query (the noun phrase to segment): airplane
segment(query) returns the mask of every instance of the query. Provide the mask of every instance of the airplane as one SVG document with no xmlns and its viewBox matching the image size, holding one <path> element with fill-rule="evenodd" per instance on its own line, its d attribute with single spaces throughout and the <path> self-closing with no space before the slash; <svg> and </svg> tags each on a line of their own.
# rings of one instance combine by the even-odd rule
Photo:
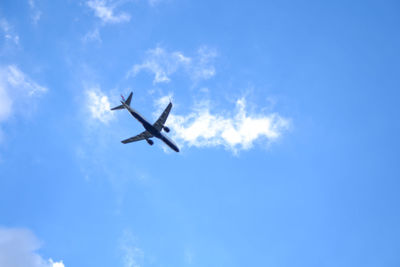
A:
<svg viewBox="0 0 400 267">
<path fill-rule="evenodd" d="M 149 123 L 145 118 L 129 105 L 131 101 L 133 92 L 132 91 L 126 100 L 121 94 L 122 101 L 121 99 L 121 105 L 110 109 L 112 110 L 127 109 L 135 119 L 136 119 L 142 124 L 145 129 L 145 131 L 137 135 L 127 139 L 120 141 L 124 144 L 144 140 L 146 140 L 149 145 L 153 145 L 154 141 L 149 138 L 155 137 L 161 140 L 172 149 L 177 152 L 179 152 L 179 149 L 175 143 L 165 135 L 162 131 L 163 130 L 168 133 L 170 129 L 164 125 L 166 121 L 172 107 L 171 101 L 158 119 L 154 124 Z"/>
</svg>

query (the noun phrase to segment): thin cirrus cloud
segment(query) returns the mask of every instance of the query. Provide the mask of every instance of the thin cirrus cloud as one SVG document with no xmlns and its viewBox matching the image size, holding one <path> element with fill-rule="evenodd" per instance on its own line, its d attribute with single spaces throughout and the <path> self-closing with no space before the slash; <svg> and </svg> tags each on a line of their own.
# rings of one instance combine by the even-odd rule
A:
<svg viewBox="0 0 400 267">
<path fill-rule="evenodd" d="M 0 29 L 3 33 L 3 38 L 4 38 L 6 42 L 11 42 L 15 44 L 15 45 L 19 45 L 19 35 L 14 32 L 13 27 L 9 24 L 7 20 L 3 18 L 4 19 L 0 19 Z"/>
<path fill-rule="evenodd" d="M 142 71 L 146 71 L 151 73 L 154 75 L 153 84 L 162 83 L 167 83 L 171 81 L 171 75 L 179 71 L 183 70 L 192 80 L 196 81 L 209 79 L 215 75 L 215 68 L 213 65 L 213 60 L 217 55 L 216 51 L 207 47 L 201 47 L 193 57 L 186 56 L 180 51 L 169 52 L 158 46 L 156 48 L 148 50 L 145 58 L 142 63 L 134 65 L 128 73 L 127 77 L 135 76 Z"/>
<path fill-rule="evenodd" d="M 131 17 L 130 15 L 124 12 L 119 13 L 115 14 L 114 10 L 116 6 L 108 1 L 104 0 L 91 0 L 86 2 L 87 6 L 93 10 L 96 16 L 102 20 L 102 22 L 107 23 L 116 24 L 118 23 L 129 22 Z"/>
<path fill-rule="evenodd" d="M 48 89 L 38 84 L 23 72 L 15 65 L 10 65 L 6 66 L 0 66 L 0 122 L 5 120 L 9 118 L 12 113 L 18 108 L 18 106 L 14 107 L 17 99 L 19 104 L 27 100 L 32 101 L 34 97 L 39 96 L 46 92 Z"/>
<path fill-rule="evenodd" d="M 129 1 L 105 0 L 86 0 L 86 6 L 90 8 L 94 13 L 94 15 L 100 19 L 103 23 L 103 25 L 108 24 L 117 24 L 131 21 L 131 15 L 125 12 L 116 13 L 115 9 L 119 6 Z M 83 43 L 87 43 L 93 41 L 102 42 L 100 35 L 99 29 L 98 25 L 94 30 L 87 32 L 82 38 Z M 30 7 L 35 11 L 38 16 L 37 21 L 40 17 L 40 12 L 35 6 L 33 0 L 29 0 Z M 149 6 L 154 6 L 164 0 L 148 0 Z"/>
<path fill-rule="evenodd" d="M 236 110 L 234 114 L 213 113 L 210 109 L 208 102 L 202 103 L 191 112 L 185 115 L 179 115 L 171 113 L 166 123 L 173 131 L 173 138 L 182 146 L 207 147 L 222 146 L 236 153 L 240 150 L 247 150 L 253 147 L 255 142 L 261 138 L 267 144 L 277 140 L 284 132 L 290 128 L 290 119 L 285 118 L 277 113 L 263 114 L 249 114 L 247 111 L 247 104 L 245 98 L 241 98 L 236 101 Z M 167 96 L 159 99 L 155 104 L 160 108 L 165 106 L 171 97 Z"/>
<path fill-rule="evenodd" d="M 96 41 L 100 43 L 102 42 L 102 40 L 100 36 L 100 33 L 98 28 L 95 28 L 94 30 L 87 33 L 83 36 L 82 40 L 85 44 L 86 43 L 93 41 Z"/>
<path fill-rule="evenodd" d="M 40 243 L 36 236 L 28 229 L 16 228 L 6 228 L 0 227 L 0 266 L 15 267 L 65 267 L 62 261 L 55 262 L 51 258 L 47 260 L 37 253 L 37 251 L 40 247 Z"/>
<path fill-rule="evenodd" d="M 40 10 L 38 9 L 34 0 L 28 0 L 28 3 L 31 10 L 31 17 L 34 24 L 37 24 L 40 19 L 42 14 Z"/>
<path fill-rule="evenodd" d="M 121 238 L 120 239 L 120 251 L 122 252 L 122 256 L 123 266 L 126 267 L 140 267 L 142 264 L 144 260 L 144 254 L 143 250 L 136 246 L 135 243 L 135 238 L 130 230 L 126 229 L 125 229 Z"/>
</svg>

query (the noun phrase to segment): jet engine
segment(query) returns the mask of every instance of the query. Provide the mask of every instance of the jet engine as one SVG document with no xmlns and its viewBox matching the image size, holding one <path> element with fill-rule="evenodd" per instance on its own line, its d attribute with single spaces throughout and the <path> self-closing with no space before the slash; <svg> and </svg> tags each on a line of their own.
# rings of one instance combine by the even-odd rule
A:
<svg viewBox="0 0 400 267">
<path fill-rule="evenodd" d="M 154 143 L 154 141 L 150 139 L 146 139 L 146 140 L 149 145 L 153 145 Z"/>
<path fill-rule="evenodd" d="M 170 129 L 168 127 L 164 126 L 163 128 L 165 132 L 168 132 L 166 133 L 170 132 Z"/>
</svg>

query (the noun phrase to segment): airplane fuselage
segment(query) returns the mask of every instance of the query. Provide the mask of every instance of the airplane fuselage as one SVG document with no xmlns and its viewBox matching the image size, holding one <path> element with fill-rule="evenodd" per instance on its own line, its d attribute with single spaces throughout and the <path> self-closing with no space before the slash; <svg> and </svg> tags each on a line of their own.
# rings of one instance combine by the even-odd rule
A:
<svg viewBox="0 0 400 267">
<path fill-rule="evenodd" d="M 131 115 L 141 123 L 145 129 L 155 137 L 161 140 L 166 144 L 172 149 L 177 152 L 179 152 L 179 149 L 176 144 L 165 135 L 161 132 L 163 130 L 158 130 L 150 123 L 138 112 L 122 101 L 121 100 L 122 105 L 129 111 Z"/>
</svg>

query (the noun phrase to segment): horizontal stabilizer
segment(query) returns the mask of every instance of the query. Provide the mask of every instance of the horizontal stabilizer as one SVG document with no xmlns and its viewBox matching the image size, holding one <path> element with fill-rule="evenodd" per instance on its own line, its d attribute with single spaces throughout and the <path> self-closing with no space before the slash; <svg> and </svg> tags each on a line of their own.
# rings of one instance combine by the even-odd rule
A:
<svg viewBox="0 0 400 267">
<path fill-rule="evenodd" d="M 118 106 L 110 109 L 113 110 L 124 109 L 124 106 L 122 105 L 120 105 Z"/>
</svg>

